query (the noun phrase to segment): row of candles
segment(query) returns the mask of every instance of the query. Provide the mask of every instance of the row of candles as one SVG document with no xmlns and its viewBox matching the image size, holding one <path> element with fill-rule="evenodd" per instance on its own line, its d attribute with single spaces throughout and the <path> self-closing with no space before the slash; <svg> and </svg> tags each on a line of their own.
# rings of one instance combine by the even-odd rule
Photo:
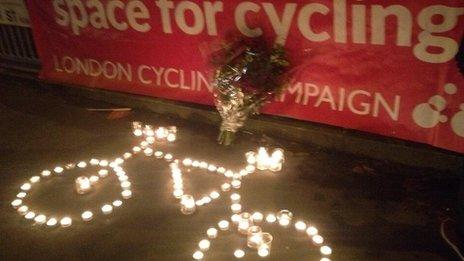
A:
<svg viewBox="0 0 464 261">
<path fill-rule="evenodd" d="M 203 161 L 193 160 L 187 157 L 181 161 L 175 158 L 172 154 L 159 151 L 154 151 L 152 145 L 156 142 L 175 142 L 178 129 L 174 126 L 154 128 L 150 125 L 143 125 L 139 122 L 133 122 L 133 135 L 144 138 L 139 145 L 132 148 L 132 153 L 126 152 L 123 156 L 112 161 L 92 159 L 88 162 L 80 162 L 76 164 L 68 164 L 64 167 L 58 166 L 51 171 L 47 170 L 42 171 L 41 176 L 34 176 L 20 187 L 21 191 L 11 204 L 22 215 L 38 224 L 46 224 L 51 227 L 59 224 L 63 227 L 71 226 L 73 219 L 67 215 L 59 220 L 54 217 L 48 217 L 42 214 L 36 214 L 25 205 L 23 201 L 30 189 L 43 178 L 49 177 L 53 174 L 60 177 L 64 171 L 77 167 L 82 169 L 91 166 L 104 167 L 98 171 L 98 175 L 93 175 L 89 177 L 81 176 L 75 179 L 75 189 L 78 194 L 85 194 L 91 191 L 100 178 L 105 178 L 109 173 L 107 167 L 111 168 L 120 182 L 122 191 L 121 195 L 124 200 L 132 197 L 131 185 L 125 172 L 122 168 L 123 163 L 134 155 L 142 152 L 147 156 L 165 160 L 170 163 L 171 176 L 173 180 L 173 196 L 180 201 L 181 212 L 187 215 L 193 214 L 197 207 L 205 205 L 220 197 L 220 192 L 235 192 L 230 195 L 231 203 L 230 208 L 233 214 L 231 217 L 232 225 L 237 227 L 238 233 L 247 236 L 247 246 L 251 249 L 256 250 L 259 256 L 265 257 L 270 255 L 273 236 L 269 233 L 263 231 L 259 223 L 265 221 L 270 224 L 277 223 L 284 227 L 288 227 L 291 223 L 294 214 L 287 210 L 282 210 L 275 215 L 269 214 L 265 216 L 259 212 L 252 213 L 242 212 L 241 197 L 236 191 L 241 187 L 242 178 L 258 170 L 281 171 L 284 160 L 283 149 L 274 149 L 270 154 L 266 148 L 262 147 L 255 152 L 247 152 L 245 155 L 247 163 L 246 167 L 237 172 Z M 202 169 L 211 173 L 216 173 L 222 175 L 230 180 L 221 185 L 220 190 L 214 190 L 196 200 L 192 195 L 184 194 L 183 179 L 181 167 L 192 167 Z M 202 239 L 198 244 L 199 250 L 195 251 L 192 257 L 196 260 L 201 260 L 211 244 L 210 240 L 218 237 L 219 231 L 228 231 L 231 227 L 231 223 L 227 220 L 222 220 L 217 223 L 217 228 L 212 226 L 206 232 L 208 239 Z M 299 231 L 305 231 L 311 237 L 314 244 L 322 245 L 324 241 L 314 226 L 308 226 L 304 221 L 297 221 L 294 227 Z M 100 210 L 106 215 L 112 213 L 114 208 L 122 207 L 123 201 L 118 199 L 109 204 L 104 204 Z M 320 251 L 324 256 L 320 261 L 331 261 L 327 257 L 333 250 L 328 246 L 321 246 Z M 93 219 L 93 213 L 87 210 L 81 213 L 82 221 L 89 221 Z M 237 259 L 245 256 L 245 249 L 236 249 L 233 254 Z"/>
</svg>

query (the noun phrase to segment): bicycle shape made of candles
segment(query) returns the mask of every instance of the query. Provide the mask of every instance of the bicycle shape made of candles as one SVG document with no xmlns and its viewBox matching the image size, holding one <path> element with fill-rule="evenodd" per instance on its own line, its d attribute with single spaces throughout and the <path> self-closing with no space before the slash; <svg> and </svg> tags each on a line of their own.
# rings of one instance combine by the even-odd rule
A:
<svg viewBox="0 0 464 261">
<path fill-rule="evenodd" d="M 214 225 L 207 229 L 205 236 L 198 244 L 198 249 L 192 254 L 193 260 L 202 260 L 211 246 L 211 241 L 219 236 L 221 232 L 237 229 L 238 234 L 247 237 L 247 247 L 236 249 L 233 254 L 236 259 L 244 258 L 247 250 L 256 251 L 259 257 L 266 257 L 270 255 L 273 238 L 271 234 L 263 231 L 261 225 L 265 223 L 270 224 L 277 224 L 285 228 L 293 227 L 301 233 L 306 233 L 314 245 L 318 246 L 322 257 L 319 261 L 330 261 L 329 257 L 332 253 L 332 249 L 324 243 L 324 239 L 319 233 L 318 229 L 306 221 L 300 220 L 294 222 L 293 212 L 286 210 L 282 210 L 276 213 L 269 213 L 265 215 L 258 211 L 252 213 L 244 212 L 239 191 L 244 178 L 260 170 L 281 171 L 284 157 L 284 150 L 276 149 L 269 155 L 267 149 L 262 147 L 256 152 L 249 151 L 245 154 L 247 163 L 245 167 L 237 172 L 226 168 L 203 161 L 187 158 L 179 159 L 170 153 L 155 149 L 159 143 L 170 143 L 175 142 L 177 135 L 177 128 L 173 126 L 155 128 L 150 125 L 143 125 L 139 122 L 133 122 L 133 134 L 142 141 L 129 152 L 125 152 L 122 156 L 110 161 L 103 159 L 92 159 L 55 167 L 51 170 L 44 170 L 38 175 L 33 176 L 25 183 L 20 186 L 20 191 L 11 203 L 19 214 L 39 225 L 44 225 L 48 227 L 67 227 L 72 225 L 73 221 L 89 222 L 94 218 L 96 213 L 100 212 L 104 215 L 109 215 L 116 209 L 122 206 L 124 202 L 132 197 L 131 184 L 129 176 L 123 168 L 125 162 L 138 155 L 143 155 L 157 159 L 162 159 L 169 163 L 173 187 L 172 196 L 179 200 L 181 212 L 186 215 L 193 214 L 198 208 L 211 203 L 220 198 L 221 194 L 229 194 L 231 215 L 230 220 L 220 220 Z M 100 180 L 114 175 L 120 183 L 121 190 L 120 197 L 102 205 L 96 211 L 91 209 L 82 209 L 80 218 L 64 215 L 59 217 L 55 215 L 46 215 L 34 209 L 30 209 L 25 203 L 29 191 L 39 184 L 42 179 L 47 179 L 57 176 L 64 176 L 66 171 L 74 169 L 84 169 L 89 167 L 98 169 L 95 174 L 90 176 L 80 176 L 75 179 L 75 189 L 78 194 L 85 194 L 93 189 Z M 219 188 L 197 198 L 184 192 L 182 168 L 197 168 L 216 175 L 223 175 L 227 180 Z"/>
</svg>

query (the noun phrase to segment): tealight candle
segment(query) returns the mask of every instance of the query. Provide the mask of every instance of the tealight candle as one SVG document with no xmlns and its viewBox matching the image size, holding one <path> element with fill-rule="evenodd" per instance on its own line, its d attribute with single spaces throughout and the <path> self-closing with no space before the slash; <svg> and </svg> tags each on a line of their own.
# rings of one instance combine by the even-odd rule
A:
<svg viewBox="0 0 464 261">
<path fill-rule="evenodd" d="M 225 183 L 221 185 L 221 190 L 225 192 L 230 190 L 231 186 L 231 184 L 227 183 Z"/>
<path fill-rule="evenodd" d="M 256 249 L 262 244 L 263 239 L 262 235 L 262 231 L 261 227 L 257 226 L 250 226 L 248 230 L 247 241 L 247 245 L 249 248 Z"/>
<path fill-rule="evenodd" d="M 123 154 L 123 158 L 126 159 L 128 159 L 132 157 L 132 154 L 128 152 L 127 152 Z"/>
<path fill-rule="evenodd" d="M 52 227 L 56 225 L 57 225 L 58 222 L 56 218 L 51 218 L 47 221 L 46 225 L 50 227 Z"/>
<path fill-rule="evenodd" d="M 321 261 L 332 261 L 328 258 L 324 257 L 319 260 Z"/>
<path fill-rule="evenodd" d="M 209 171 L 212 172 L 216 171 L 217 169 L 218 168 L 214 165 L 209 165 L 208 168 Z"/>
<path fill-rule="evenodd" d="M 186 215 L 189 215 L 194 213 L 196 209 L 196 206 L 194 197 L 191 195 L 183 195 L 181 198 L 180 202 L 181 204 L 181 212 Z"/>
<path fill-rule="evenodd" d="M 30 183 L 24 183 L 20 188 L 21 190 L 26 191 L 30 190 L 32 186 L 31 185 Z"/>
<path fill-rule="evenodd" d="M 99 162 L 99 166 L 104 167 L 108 166 L 109 162 L 106 160 L 102 160 Z"/>
<path fill-rule="evenodd" d="M 258 150 L 258 154 L 256 158 L 257 168 L 260 170 L 265 170 L 269 168 L 270 162 L 270 158 L 266 148 L 262 147 L 261 146 Z"/>
<path fill-rule="evenodd" d="M 217 167 L 217 172 L 221 174 L 224 174 L 226 170 L 224 167 L 219 167 L 218 169 Z"/>
<path fill-rule="evenodd" d="M 193 252 L 195 253 L 191 256 L 194 258 L 192 259 L 199 260 L 203 259 L 204 256 L 203 252 L 199 251 L 195 251 L 197 252 Z"/>
<path fill-rule="evenodd" d="M 144 150 L 144 154 L 147 156 L 149 156 L 153 155 L 153 149 L 149 148 L 147 148 Z"/>
<path fill-rule="evenodd" d="M 208 229 L 207 232 L 207 236 L 212 239 L 216 238 L 218 234 L 218 230 L 216 228 L 212 228 L 212 227 Z"/>
<path fill-rule="evenodd" d="M 62 173 L 64 170 L 62 167 L 58 166 L 54 168 L 54 172 L 58 174 Z"/>
<path fill-rule="evenodd" d="M 246 153 L 245 152 L 245 156 L 248 164 L 252 164 L 250 165 L 256 164 L 256 155 L 254 151 L 250 151 Z"/>
<path fill-rule="evenodd" d="M 103 205 L 101 209 L 103 213 L 103 214 L 107 215 L 112 213 L 113 211 L 113 206 L 108 204 L 104 204 L 106 205 Z"/>
<path fill-rule="evenodd" d="M 175 189 L 173 192 L 173 196 L 176 198 L 180 198 L 184 195 L 184 191 L 181 189 Z"/>
<path fill-rule="evenodd" d="M 159 159 L 163 157 L 164 153 L 161 151 L 156 151 L 154 154 L 155 157 Z"/>
<path fill-rule="evenodd" d="M 210 196 L 212 199 L 216 199 L 220 197 L 220 195 L 217 191 L 213 191 L 210 193 Z"/>
<path fill-rule="evenodd" d="M 24 215 L 28 212 L 29 208 L 27 206 L 23 205 L 21 206 L 17 209 L 17 210 L 20 215 Z"/>
<path fill-rule="evenodd" d="M 233 193 L 230 197 L 230 198 L 233 203 L 237 203 L 240 202 L 241 196 L 237 193 Z"/>
<path fill-rule="evenodd" d="M 282 211 L 278 212 L 277 217 L 278 220 L 280 225 L 283 226 L 288 226 L 290 223 L 293 217 L 293 215 L 290 211 L 286 210 L 280 210 Z"/>
<path fill-rule="evenodd" d="M 120 200 L 116 200 L 112 202 L 112 204 L 114 207 L 118 207 L 122 206 L 123 202 Z"/>
<path fill-rule="evenodd" d="M 218 222 L 218 227 L 221 229 L 219 230 L 225 231 L 229 229 L 229 222 L 226 220 L 222 220 Z"/>
<path fill-rule="evenodd" d="M 78 163 L 77 166 L 77 167 L 81 168 L 85 168 L 87 165 L 87 163 L 83 161 L 82 161 Z"/>
<path fill-rule="evenodd" d="M 168 153 L 169 154 L 165 154 L 164 159 L 167 161 L 171 161 L 173 159 L 173 155 Z"/>
<path fill-rule="evenodd" d="M 210 246 L 210 241 L 206 239 L 204 239 L 200 241 L 198 245 L 200 249 L 200 250 L 205 251 L 209 250 Z"/>
<path fill-rule="evenodd" d="M 239 214 L 234 214 L 231 216 L 231 220 L 234 224 L 238 224 L 241 219 L 241 215 Z"/>
<path fill-rule="evenodd" d="M 69 217 L 65 217 L 60 220 L 60 225 L 63 227 L 68 227 L 72 225 L 72 219 Z"/>
<path fill-rule="evenodd" d="M 43 170 L 41 173 L 42 176 L 45 177 L 49 177 L 51 175 L 51 171 L 47 170 Z"/>
<path fill-rule="evenodd" d="M 273 223 L 277 221 L 277 217 L 273 214 L 268 214 L 266 217 L 266 221 L 269 223 Z"/>
<path fill-rule="evenodd" d="M 203 169 L 207 169 L 208 167 L 208 163 L 203 161 L 201 162 L 200 163 L 199 167 Z"/>
<path fill-rule="evenodd" d="M 248 173 L 252 173 L 255 172 L 256 168 L 255 166 L 251 165 L 247 165 L 245 168 L 245 169 Z"/>
<path fill-rule="evenodd" d="M 316 235 L 312 237 L 312 241 L 317 245 L 319 245 L 323 243 L 324 241 L 323 237 L 319 235 Z"/>
<path fill-rule="evenodd" d="M 12 201 L 11 204 L 14 208 L 15 208 L 19 207 L 22 203 L 22 200 L 20 199 L 16 199 Z"/>
<path fill-rule="evenodd" d="M 29 220 L 33 219 L 36 215 L 34 212 L 30 211 L 25 215 L 25 218 Z"/>
<path fill-rule="evenodd" d="M 320 248 L 320 252 L 324 255 L 331 255 L 332 253 L 332 249 L 328 246 L 323 246 Z"/>
<path fill-rule="evenodd" d="M 99 164 L 99 160 L 94 158 L 90 160 L 89 163 L 93 166 L 95 166 Z"/>
<path fill-rule="evenodd" d="M 22 199 L 26 197 L 27 195 L 27 193 L 25 192 L 20 192 L 15 196 L 18 198 Z"/>
<path fill-rule="evenodd" d="M 262 233 L 262 241 L 259 247 L 258 248 L 258 255 L 262 257 L 268 256 L 270 254 L 273 237 L 272 236 L 270 233 L 264 233 L 266 232 Z"/>
<path fill-rule="evenodd" d="M 172 133 L 170 133 L 166 136 L 168 137 L 166 138 L 168 142 L 174 142 L 176 139 L 176 135 Z"/>
<path fill-rule="evenodd" d="M 295 224 L 295 228 L 299 231 L 305 231 L 307 227 L 306 223 L 302 221 L 297 221 Z"/>
<path fill-rule="evenodd" d="M 41 214 L 39 215 L 37 215 L 34 219 L 34 221 L 38 224 L 44 224 L 46 221 L 47 220 L 45 215 Z"/>
<path fill-rule="evenodd" d="M 79 176 L 81 177 L 76 178 L 75 183 L 76 192 L 79 194 L 83 194 L 88 193 L 91 189 L 91 182 L 88 177 L 83 176 Z"/>
<path fill-rule="evenodd" d="M 238 231 L 242 234 L 247 235 L 248 231 L 248 230 L 253 224 L 253 222 L 251 216 L 248 212 L 245 212 L 240 215 L 240 219 L 238 222 Z"/>
<path fill-rule="evenodd" d="M 233 180 L 231 183 L 232 187 L 236 189 L 240 188 L 241 186 L 241 181 L 239 180 Z"/>
<path fill-rule="evenodd" d="M 121 188 L 125 190 L 130 188 L 131 186 L 131 182 L 127 181 L 124 181 L 120 183 L 121 187 Z"/>
<path fill-rule="evenodd" d="M 36 183 L 40 181 L 40 176 L 34 176 L 30 178 L 30 182 L 32 183 Z"/>
<path fill-rule="evenodd" d="M 264 218 L 263 214 L 259 212 L 256 212 L 252 214 L 252 218 L 254 222 L 262 222 Z"/>
<path fill-rule="evenodd" d="M 237 203 L 235 203 L 230 206 L 232 207 L 230 207 L 233 213 L 240 213 L 242 209 L 242 208 L 241 204 Z"/>
<path fill-rule="evenodd" d="M 89 180 L 91 184 L 92 185 L 96 184 L 99 180 L 99 177 L 94 175 L 92 175 L 89 179 Z"/>
<path fill-rule="evenodd" d="M 245 256 L 245 252 L 241 249 L 236 249 L 234 252 L 234 256 L 237 258 L 243 258 Z"/>
<path fill-rule="evenodd" d="M 306 232 L 310 237 L 311 235 L 311 237 L 316 235 L 318 234 L 318 230 L 317 228 L 313 226 L 309 226 L 306 230 Z"/>
<path fill-rule="evenodd" d="M 121 193 L 121 194 L 124 199 L 128 199 L 132 197 L 132 191 L 130 190 L 123 190 Z"/>
<path fill-rule="evenodd" d="M 88 221 L 92 220 L 93 216 L 93 213 L 90 211 L 86 211 L 82 213 L 81 216 L 84 221 Z"/>
</svg>

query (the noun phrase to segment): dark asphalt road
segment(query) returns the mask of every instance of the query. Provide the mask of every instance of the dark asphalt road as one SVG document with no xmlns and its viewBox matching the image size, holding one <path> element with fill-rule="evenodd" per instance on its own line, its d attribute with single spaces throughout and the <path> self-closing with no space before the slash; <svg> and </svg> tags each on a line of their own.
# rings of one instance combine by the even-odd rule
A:
<svg viewBox="0 0 464 261">
<path fill-rule="evenodd" d="M 86 107 L 109 107 L 113 105 L 63 95 L 60 91 L 26 80 L 0 76 L 0 256 L 2 260 L 191 260 L 191 255 L 208 227 L 218 220 L 229 216 L 228 203 L 224 198 L 201 209 L 192 216 L 183 216 L 171 195 L 169 171 L 166 163 L 142 157 L 130 161 L 126 166 L 132 182 L 134 195 L 121 209 L 107 217 L 99 216 L 89 224 L 78 222 L 71 227 L 50 229 L 44 226 L 34 226 L 19 215 L 10 205 L 22 183 L 45 168 L 95 157 L 112 158 L 128 150 L 136 142 L 130 131 L 130 122 L 137 120 L 157 125 L 176 125 L 179 129 L 179 140 L 168 148 L 180 157 L 189 156 L 223 164 L 235 170 L 244 163 L 243 153 L 260 145 L 267 144 L 285 148 L 287 161 L 283 171 L 277 174 L 268 173 L 246 177 L 241 190 L 242 201 L 247 210 L 275 211 L 283 208 L 291 209 L 297 218 L 309 219 L 314 222 L 333 249 L 332 260 L 453 260 L 454 256 L 439 234 L 439 223 L 446 217 L 452 217 L 459 185 L 457 176 L 431 169 L 418 169 L 344 154 L 261 134 L 243 133 L 234 147 L 224 148 L 215 143 L 217 127 L 177 119 L 171 116 L 135 111 L 121 118 L 113 119 L 106 113 L 87 112 Z M 110 179 L 95 195 L 81 198 L 70 192 L 75 179 L 62 177 L 57 181 L 48 181 L 32 192 L 28 205 L 58 214 L 66 210 L 78 216 L 77 206 L 92 206 L 119 193 L 116 181 Z M 265 228 L 275 236 L 271 256 L 266 260 L 320 260 L 318 249 L 311 244 L 308 238 L 289 229 L 282 230 L 274 227 Z M 214 240 L 205 260 L 233 260 L 233 250 L 244 245 L 244 239 L 231 231 Z M 224 179 L 193 172 L 185 175 L 186 181 L 196 192 L 217 188 Z M 265 260 L 248 251 L 244 260 Z"/>
</svg>

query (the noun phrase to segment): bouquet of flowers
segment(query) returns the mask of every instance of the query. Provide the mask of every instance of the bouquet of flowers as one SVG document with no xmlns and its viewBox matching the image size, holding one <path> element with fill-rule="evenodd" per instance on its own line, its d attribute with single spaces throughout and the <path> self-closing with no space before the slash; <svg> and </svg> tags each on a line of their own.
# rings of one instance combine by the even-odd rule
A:
<svg viewBox="0 0 464 261">
<path fill-rule="evenodd" d="M 268 101 L 283 90 L 286 80 L 285 74 L 289 66 L 284 47 L 280 45 L 268 46 L 262 38 L 251 40 L 246 40 L 242 39 L 224 44 L 223 47 L 212 55 L 212 63 L 216 68 L 214 86 L 214 95 L 216 108 L 222 118 L 222 122 L 218 139 L 219 144 L 230 145 L 238 129 L 242 127 L 249 116 L 254 114 L 258 114 L 260 109 L 266 101 Z"/>
</svg>

